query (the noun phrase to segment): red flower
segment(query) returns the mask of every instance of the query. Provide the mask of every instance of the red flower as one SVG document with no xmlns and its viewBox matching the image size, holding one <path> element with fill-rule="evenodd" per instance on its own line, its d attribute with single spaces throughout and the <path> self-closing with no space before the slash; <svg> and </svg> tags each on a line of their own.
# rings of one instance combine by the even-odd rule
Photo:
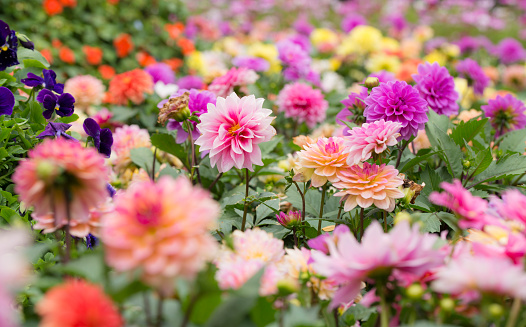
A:
<svg viewBox="0 0 526 327">
<path fill-rule="evenodd" d="M 98 67 L 98 70 L 102 78 L 108 80 L 114 77 L 116 73 L 114 68 L 108 65 L 102 65 Z"/>
<path fill-rule="evenodd" d="M 112 5 L 117 5 L 119 2 L 119 0 L 107 0 L 108 3 Z"/>
<path fill-rule="evenodd" d="M 118 57 L 121 58 L 128 56 L 131 51 L 133 50 L 134 46 L 133 42 L 130 35 L 125 33 L 121 33 L 116 39 L 115 38 L 113 43 L 115 48 L 117 52 Z"/>
<path fill-rule="evenodd" d="M 181 48 L 183 55 L 187 55 L 190 54 L 195 51 L 195 48 L 193 42 L 190 40 L 185 38 L 181 38 L 177 41 L 177 45 Z"/>
<path fill-rule="evenodd" d="M 61 60 L 66 63 L 70 64 L 74 64 L 75 62 L 75 55 L 73 51 L 69 48 L 64 46 L 65 47 L 60 48 L 59 55 L 60 60 Z"/>
<path fill-rule="evenodd" d="M 109 94 L 111 94 L 111 102 L 118 105 L 126 105 L 130 101 L 137 105 L 144 101 L 144 93 L 153 93 L 153 81 L 152 76 L 140 69 L 135 69 L 133 70 L 117 75 L 109 82 Z"/>
<path fill-rule="evenodd" d="M 184 24 L 180 22 L 172 24 L 166 24 L 165 23 L 164 28 L 168 33 L 170 38 L 176 40 L 174 39 L 178 39 L 181 34 L 184 30 Z"/>
<path fill-rule="evenodd" d="M 54 48 L 58 48 L 62 47 L 63 44 L 62 43 L 59 39 L 53 39 L 52 42 L 52 47 Z"/>
<path fill-rule="evenodd" d="M 86 61 L 91 65 L 98 65 L 100 64 L 102 60 L 103 52 L 101 48 L 88 46 L 87 45 L 82 47 L 82 51 L 83 51 L 86 57 Z"/>
<path fill-rule="evenodd" d="M 177 71 L 183 65 L 183 61 L 181 59 L 177 58 L 173 58 L 169 59 L 166 59 L 161 62 L 168 64 L 173 71 Z"/>
<path fill-rule="evenodd" d="M 42 318 L 40 326 L 51 327 L 74 327 L 78 326 L 91 327 L 119 327 L 123 325 L 123 320 L 112 301 L 102 290 L 99 286 L 91 284 L 83 280 L 78 280 L 70 279 L 64 283 L 54 287 L 47 292 L 42 300 L 36 305 L 36 311 Z"/>
<path fill-rule="evenodd" d="M 140 66 L 145 67 L 150 65 L 156 63 L 156 62 L 155 58 L 146 52 L 144 51 L 140 51 L 136 56 L 136 60 L 137 60 Z"/>
<path fill-rule="evenodd" d="M 43 7 L 48 16 L 53 16 L 59 14 L 63 12 L 63 7 L 61 3 L 57 0 L 44 0 L 43 5 Z"/>
</svg>

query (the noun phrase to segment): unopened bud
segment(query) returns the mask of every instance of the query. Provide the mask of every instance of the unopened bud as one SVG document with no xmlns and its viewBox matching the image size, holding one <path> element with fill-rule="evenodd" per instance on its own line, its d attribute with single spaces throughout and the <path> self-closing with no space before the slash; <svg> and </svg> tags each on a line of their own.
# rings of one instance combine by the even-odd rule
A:
<svg viewBox="0 0 526 327">
<path fill-rule="evenodd" d="M 447 312 L 448 312 L 452 311 L 455 307 L 455 302 L 453 299 L 449 298 L 444 298 L 440 300 L 440 305 L 441 309 Z"/>
<path fill-rule="evenodd" d="M 287 214 L 283 213 L 285 212 L 280 212 L 280 214 L 277 214 L 276 217 L 279 223 L 283 226 L 290 229 L 297 227 L 301 225 L 302 218 L 302 214 L 301 211 L 291 211 Z"/>
<path fill-rule="evenodd" d="M 424 290 L 422 286 L 419 284 L 413 284 L 409 286 L 406 291 L 407 296 L 412 299 L 421 299 L 422 295 L 424 294 Z"/>
<path fill-rule="evenodd" d="M 158 122 L 164 125 L 169 119 L 173 119 L 179 122 L 182 122 L 188 119 L 191 115 L 188 104 L 189 104 L 189 92 L 186 92 L 182 95 L 177 97 L 171 98 L 167 101 L 159 111 Z"/>
<path fill-rule="evenodd" d="M 465 168 L 469 168 L 471 165 L 470 161 L 466 160 L 463 160 L 463 167 Z"/>
<path fill-rule="evenodd" d="M 499 318 L 504 314 L 504 310 L 501 304 L 493 303 L 488 306 L 488 312 L 491 316 L 495 318 Z"/>
<path fill-rule="evenodd" d="M 400 211 L 402 212 L 397 213 L 394 218 L 394 223 L 395 225 L 403 221 L 411 222 L 412 220 L 411 215 L 405 211 Z"/>
<path fill-rule="evenodd" d="M 23 47 L 32 50 L 34 50 L 34 43 L 25 35 L 17 32 L 16 35 L 18 39 L 18 40 Z"/>
<path fill-rule="evenodd" d="M 373 88 L 379 86 L 380 82 L 378 78 L 376 77 L 367 77 L 364 84 L 368 88 Z"/>
<path fill-rule="evenodd" d="M 295 293 L 299 291 L 299 286 L 297 282 L 293 280 L 287 279 L 282 280 L 278 281 L 277 286 L 278 292 L 278 296 L 287 296 L 291 294 Z"/>
</svg>

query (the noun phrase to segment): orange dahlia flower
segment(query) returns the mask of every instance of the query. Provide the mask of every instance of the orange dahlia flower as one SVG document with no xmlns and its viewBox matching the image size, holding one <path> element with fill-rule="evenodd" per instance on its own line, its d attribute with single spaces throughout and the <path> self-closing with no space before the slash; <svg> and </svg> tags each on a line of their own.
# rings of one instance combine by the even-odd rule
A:
<svg viewBox="0 0 526 327">
<path fill-rule="evenodd" d="M 117 57 L 122 58 L 128 56 L 131 51 L 133 50 L 134 46 L 132 39 L 130 35 L 125 33 L 121 33 L 118 37 L 114 39 L 113 43 L 115 48 L 117 52 Z"/>
<path fill-rule="evenodd" d="M 109 92 L 111 96 L 113 104 L 122 105 L 127 105 L 129 100 L 135 104 L 139 104 L 143 102 L 145 93 L 149 94 L 153 93 L 153 81 L 152 76 L 140 69 L 136 69 L 117 75 L 109 82 Z"/>
<path fill-rule="evenodd" d="M 87 62 L 91 65 L 98 65 L 102 62 L 103 52 L 101 48 L 88 46 L 87 45 L 82 47 L 82 50 L 85 55 L 86 59 Z"/>
</svg>

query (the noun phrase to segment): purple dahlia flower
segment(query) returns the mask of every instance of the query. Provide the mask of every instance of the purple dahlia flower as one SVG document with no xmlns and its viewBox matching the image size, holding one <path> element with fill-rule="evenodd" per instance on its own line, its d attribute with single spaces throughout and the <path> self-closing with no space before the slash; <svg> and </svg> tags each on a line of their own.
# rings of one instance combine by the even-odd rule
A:
<svg viewBox="0 0 526 327">
<path fill-rule="evenodd" d="M 365 25 L 367 24 L 367 20 L 362 16 L 358 14 L 352 13 L 344 17 L 344 18 L 341 23 L 341 27 L 342 29 L 345 33 L 349 33 L 351 31 L 356 27 L 360 25 Z"/>
<path fill-rule="evenodd" d="M 247 68 L 253 70 L 257 72 L 262 72 L 267 71 L 270 67 L 270 65 L 268 61 L 262 58 L 250 56 L 237 56 L 232 60 L 232 64 L 237 67 L 242 67 Z"/>
<path fill-rule="evenodd" d="M 418 74 L 411 75 L 416 83 L 417 83 L 415 87 L 419 92 L 421 97 L 427 101 L 429 107 L 439 114 L 446 115 L 447 116 L 458 113 L 459 107 L 457 103 L 458 95 L 454 88 L 455 86 L 453 78 L 445 67 L 442 67 L 436 62 L 432 64 L 428 63 L 418 65 Z"/>
<path fill-rule="evenodd" d="M 490 79 L 486 75 L 482 69 L 475 60 L 468 58 L 457 63 L 456 68 L 460 76 L 467 79 L 468 85 L 473 87 L 475 94 L 483 95 L 484 89 L 490 84 Z"/>
<path fill-rule="evenodd" d="M 424 125 L 428 120 L 427 114 L 428 108 L 427 102 L 421 98 L 417 89 L 403 81 L 390 81 L 392 82 L 382 83 L 379 86 L 372 89 L 371 93 L 365 100 L 366 107 L 363 114 L 367 118 L 367 122 L 373 122 L 382 119 L 386 121 L 392 121 L 402 123 L 401 135 L 401 139 L 408 140 L 413 136 L 417 136 L 419 130 L 424 129 Z"/>
<path fill-rule="evenodd" d="M 165 84 L 174 84 L 176 80 L 174 72 L 168 64 L 160 62 L 161 63 L 155 63 L 148 66 L 144 69 L 147 73 L 151 75 L 154 83 L 161 81 Z"/>
<path fill-rule="evenodd" d="M 360 88 L 360 93 L 351 92 L 348 97 L 340 102 L 346 107 L 340 111 L 336 116 L 336 123 L 345 126 L 344 128 L 343 135 L 347 135 L 347 131 L 351 130 L 343 122 L 350 122 L 357 118 L 355 114 L 363 113 L 365 106 L 364 100 L 368 97 L 368 90 L 365 86 Z"/>
<path fill-rule="evenodd" d="M 495 47 L 494 51 L 494 55 L 500 58 L 501 62 L 504 64 L 511 64 L 523 60 L 526 56 L 526 52 L 520 42 L 512 38 L 505 38 Z"/>
<path fill-rule="evenodd" d="M 510 93 L 505 96 L 497 96 L 496 99 L 489 100 L 487 105 L 480 106 L 481 108 L 489 119 L 491 124 L 496 131 L 496 138 L 510 131 L 521 129 L 526 127 L 526 113 L 525 115 L 526 108 L 523 102 L 514 97 Z"/>
<path fill-rule="evenodd" d="M 203 88 L 204 84 L 200 76 L 189 75 L 179 79 L 176 84 L 178 85 L 180 89 L 193 89 L 191 88 L 198 89 L 198 90 Z"/>
</svg>

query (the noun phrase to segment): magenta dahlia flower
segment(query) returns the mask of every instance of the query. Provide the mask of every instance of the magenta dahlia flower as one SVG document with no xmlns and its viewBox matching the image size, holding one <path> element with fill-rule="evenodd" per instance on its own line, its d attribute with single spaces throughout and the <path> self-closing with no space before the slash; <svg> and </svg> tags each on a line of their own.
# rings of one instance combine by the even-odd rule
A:
<svg viewBox="0 0 526 327">
<path fill-rule="evenodd" d="M 313 128 L 316 124 L 324 121 L 326 116 L 326 112 L 328 108 L 328 102 L 325 100 L 321 91 L 301 82 L 297 82 L 295 83 L 286 85 L 280 92 L 277 99 L 278 110 L 285 113 L 285 117 L 292 118 L 299 123 L 305 122 L 309 128 Z"/>
<path fill-rule="evenodd" d="M 378 280 L 386 280 L 390 275 L 394 278 L 412 276 L 416 278 L 420 277 L 431 270 L 443 264 L 444 254 L 433 247 L 439 236 L 428 234 L 420 234 L 418 223 L 412 227 L 406 222 L 399 223 L 386 235 L 379 223 L 374 221 L 366 230 L 360 244 L 349 230 L 339 234 L 336 243 L 334 238 L 325 237 L 324 241 L 328 243 L 329 254 L 316 250 L 312 250 L 313 268 L 321 275 L 332 279 L 341 286 L 334 296 L 331 304 L 332 308 L 351 302 L 361 290 L 363 281 L 374 283 Z"/>
<path fill-rule="evenodd" d="M 519 191 L 515 189 L 505 191 L 502 195 L 502 199 L 495 197 L 491 198 L 490 205 L 503 219 L 516 221 L 523 224 L 526 224 L 526 211 L 524 210 L 526 207 L 526 196 Z"/>
<path fill-rule="evenodd" d="M 506 65 L 514 63 L 523 60 L 526 56 L 526 52 L 520 42 L 513 38 L 506 38 L 501 40 L 498 45 L 494 49 L 494 55 L 500 58 L 501 62 Z"/>
<path fill-rule="evenodd" d="M 353 128 L 345 138 L 346 153 L 348 153 L 347 160 L 347 165 L 353 165 L 368 160 L 371 156 L 373 152 L 379 154 L 386 150 L 388 146 L 392 146 L 397 144 L 397 138 L 400 134 L 399 131 L 401 127 L 401 124 L 397 122 L 385 121 L 382 119 L 371 123 L 364 123 L 362 126 Z"/>
<path fill-rule="evenodd" d="M 473 87 L 475 95 L 476 94 L 482 95 L 485 88 L 489 85 L 490 81 L 489 77 L 485 73 L 475 60 L 468 58 L 457 63 L 456 68 L 460 76 L 467 79 L 468 85 Z"/>
<path fill-rule="evenodd" d="M 226 172 L 234 166 L 239 169 L 246 168 L 252 171 L 252 165 L 263 165 L 261 158 L 261 151 L 258 144 L 268 141 L 277 133 L 271 125 L 273 119 L 271 110 L 262 108 L 264 98 L 255 99 L 254 95 L 246 96 L 241 99 L 233 93 L 226 98 L 218 97 L 216 104 L 210 103 L 208 107 L 208 112 L 200 115 L 201 123 L 196 126 L 201 135 L 194 143 L 200 146 L 201 151 L 209 151 L 211 166 L 217 165 L 219 172 Z"/>
<path fill-rule="evenodd" d="M 526 128 L 526 113 L 525 115 L 526 108 L 523 102 L 509 94 L 507 94 L 503 97 L 499 95 L 494 100 L 489 100 L 487 105 L 480 106 L 481 108 L 489 119 L 491 124 L 496 131 L 496 137 L 504 134 L 510 131 Z"/>
<path fill-rule="evenodd" d="M 249 91 L 245 88 L 249 85 L 255 83 L 259 76 L 255 71 L 243 67 L 237 68 L 232 67 L 225 75 L 215 78 L 209 86 L 208 90 L 221 97 L 226 97 L 230 94 L 235 91 L 235 88 L 239 88 L 240 91 L 246 94 Z"/>
<path fill-rule="evenodd" d="M 370 95 L 365 100 L 366 107 L 363 114 L 367 118 L 367 122 L 371 122 L 383 119 L 386 121 L 392 121 L 401 123 L 402 127 L 400 131 L 401 139 L 408 140 L 413 136 L 417 136 L 419 130 L 424 129 L 424 125 L 428 120 L 427 114 L 428 108 L 427 102 L 421 98 L 417 89 L 403 81 L 382 83 L 377 87 L 373 88 Z"/>
<path fill-rule="evenodd" d="M 344 126 L 343 135 L 346 135 L 350 130 L 344 122 L 350 122 L 357 118 L 355 115 L 360 114 L 359 116 L 361 117 L 365 108 L 364 100 L 368 97 L 368 89 L 365 87 L 360 87 L 360 93 L 351 92 L 348 97 L 340 102 L 346 107 L 340 111 L 336 116 L 336 123 Z"/>
<path fill-rule="evenodd" d="M 445 115 L 449 116 L 453 114 L 457 114 L 459 107 L 457 103 L 458 94 L 455 90 L 454 80 L 445 67 L 442 67 L 436 62 L 432 64 L 428 63 L 418 65 L 418 74 L 411 75 L 416 83 L 416 87 L 422 98 L 426 100 L 430 108 L 439 114 Z"/>
</svg>

